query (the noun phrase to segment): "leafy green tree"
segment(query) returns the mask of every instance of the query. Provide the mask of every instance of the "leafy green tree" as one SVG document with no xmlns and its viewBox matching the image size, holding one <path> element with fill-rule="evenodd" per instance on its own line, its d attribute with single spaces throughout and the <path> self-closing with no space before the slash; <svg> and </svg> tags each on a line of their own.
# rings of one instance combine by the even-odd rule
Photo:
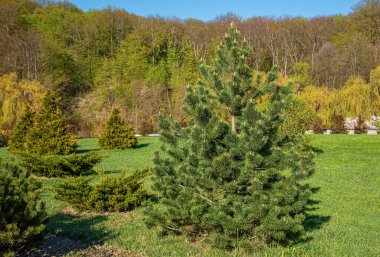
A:
<svg viewBox="0 0 380 257">
<path fill-rule="evenodd" d="M 135 134 L 133 130 L 125 125 L 125 121 L 121 118 L 119 110 L 114 109 L 107 123 L 107 126 L 98 139 L 98 142 L 101 148 L 106 149 L 122 149 L 133 148 L 137 144 L 137 140 Z"/>
<path fill-rule="evenodd" d="M 45 228 L 44 223 L 46 220 L 45 204 L 40 201 L 40 194 L 41 184 L 30 177 L 30 173 L 24 171 L 11 163 L 0 165 L 0 253 L 15 251 L 36 239 Z"/>
<path fill-rule="evenodd" d="M 27 135 L 30 129 L 33 125 L 34 124 L 35 112 L 32 111 L 29 106 L 27 106 L 23 115 L 18 122 L 15 127 L 10 142 L 9 147 L 8 149 L 12 152 L 21 151 L 26 150 L 26 146 L 25 144 Z"/>
<path fill-rule="evenodd" d="M 217 51 L 216 59 L 211 67 L 202 65 L 203 80 L 194 88 L 187 89 L 185 110 L 190 118 L 187 126 L 183 128 L 171 118 L 160 118 L 162 148 L 154 157 L 153 186 L 159 198 L 147 208 L 147 225 L 158 227 L 161 231 L 187 235 L 194 238 L 206 235 L 208 240 L 219 247 L 228 247 L 251 246 L 256 239 L 265 242 L 275 241 L 283 243 L 293 242 L 304 230 L 305 209 L 310 195 L 309 186 L 303 182 L 313 171 L 312 153 L 305 150 L 305 144 L 299 134 L 285 137 L 280 134 L 279 128 L 283 122 L 284 111 L 291 98 L 290 85 L 281 86 L 276 83 L 276 71 L 268 73 L 265 77 L 253 84 L 247 62 L 249 52 L 247 43 L 241 40 L 240 33 L 232 26 Z M 268 99 L 267 104 L 260 109 L 257 105 L 264 98 Z M 224 120 L 220 113 L 227 115 L 229 122 Z"/>
<path fill-rule="evenodd" d="M 73 153 L 77 145 L 75 137 L 68 129 L 64 119 L 62 117 L 62 113 L 60 109 L 58 100 L 53 92 L 48 91 L 43 100 L 42 105 L 35 118 L 34 124 L 26 138 L 26 148 L 28 152 L 32 154 L 45 155 L 68 154 Z"/>
</svg>

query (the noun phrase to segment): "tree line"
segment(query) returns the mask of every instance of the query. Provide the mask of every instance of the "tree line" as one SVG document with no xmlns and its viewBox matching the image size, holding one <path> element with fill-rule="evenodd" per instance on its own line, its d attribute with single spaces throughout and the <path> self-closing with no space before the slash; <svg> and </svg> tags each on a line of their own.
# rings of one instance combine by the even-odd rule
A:
<svg viewBox="0 0 380 257">
<path fill-rule="evenodd" d="M 209 64 L 217 54 L 218 44 L 232 21 L 241 32 L 251 49 L 248 61 L 249 66 L 261 72 L 267 72 L 276 66 L 283 77 L 293 81 L 295 92 L 301 97 L 342 90 L 353 81 L 362 84 L 377 84 L 369 81 L 380 61 L 380 0 L 363 0 L 354 6 L 350 14 L 308 18 L 298 17 L 255 17 L 244 19 L 230 12 L 207 22 L 194 19 L 182 20 L 174 18 L 137 16 L 121 9 L 108 8 L 84 12 L 68 1 L 0 0 L 1 7 L 0 14 L 0 88 L 0 126 L 6 130 L 11 129 L 27 104 L 35 109 L 45 90 L 53 90 L 60 98 L 64 113 L 75 131 L 79 131 L 84 135 L 97 135 L 105 124 L 111 109 L 118 108 L 136 130 L 148 133 L 154 130 L 156 118 L 159 114 L 169 114 L 186 123 L 186 117 L 182 109 L 185 87 L 196 83 L 200 76 L 197 67 L 200 59 Z M 339 115 L 367 115 L 377 114 L 379 105 L 377 101 L 362 113 L 355 107 L 346 107 L 351 109 Z M 322 100 L 310 104 L 327 126 L 330 114 L 325 114 L 319 109 Z M 371 87 L 369 95 L 372 102 L 377 99 L 373 95 L 380 89 Z M 333 113 L 333 105 L 329 104 L 328 113 Z M 355 95 L 359 92 L 351 92 L 344 95 Z M 306 102 L 310 102 L 309 97 L 303 97 Z"/>
</svg>

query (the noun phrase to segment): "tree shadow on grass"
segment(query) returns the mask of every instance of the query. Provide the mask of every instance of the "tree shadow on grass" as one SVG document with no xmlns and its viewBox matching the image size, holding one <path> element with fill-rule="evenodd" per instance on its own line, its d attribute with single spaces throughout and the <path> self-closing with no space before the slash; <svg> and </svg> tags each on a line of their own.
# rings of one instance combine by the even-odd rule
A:
<svg viewBox="0 0 380 257">
<path fill-rule="evenodd" d="M 100 151 L 100 149 L 95 148 L 93 149 L 79 149 L 75 150 L 75 153 L 78 154 L 82 154 L 90 152 Z"/>
<path fill-rule="evenodd" d="M 38 248 L 23 254 L 23 256 L 33 257 L 40 256 L 64 256 L 71 252 L 90 248 L 90 247 L 104 243 L 106 240 L 114 237 L 117 233 L 105 230 L 101 223 L 106 221 L 107 217 L 103 215 L 92 215 L 84 216 L 60 213 L 51 217 L 46 229 L 48 234 L 43 240 Z"/>
<path fill-rule="evenodd" d="M 144 148 L 149 146 L 151 144 L 147 143 L 143 143 L 145 144 L 139 144 L 134 147 L 136 149 Z"/>
<path fill-rule="evenodd" d="M 104 174 L 108 175 L 113 174 L 123 174 L 124 171 L 120 169 L 118 170 L 108 170 L 104 171 Z"/>
<path fill-rule="evenodd" d="M 331 216 L 327 215 L 321 215 L 310 213 L 319 209 L 318 205 L 322 202 L 321 201 L 313 199 L 309 199 L 307 203 L 306 212 L 306 216 L 304 222 L 303 222 L 305 230 L 308 234 L 313 231 L 316 230 L 320 229 L 327 223 L 331 220 Z M 299 240 L 300 243 L 304 243 L 308 242 L 314 238 L 311 236 L 307 236 Z M 313 187 L 315 188 L 311 188 L 311 193 L 316 194 L 320 189 L 320 187 Z"/>
<path fill-rule="evenodd" d="M 320 187 L 313 187 L 310 189 L 313 194 L 317 193 L 318 191 L 319 193 Z"/>
<path fill-rule="evenodd" d="M 308 232 L 319 229 L 321 229 L 325 223 L 329 222 L 331 220 L 331 216 L 309 214 L 308 214 L 307 214 L 306 218 L 304 222 L 305 230 Z"/>
<path fill-rule="evenodd" d="M 321 149 L 313 146 L 309 146 L 308 149 L 309 150 L 311 150 L 317 155 L 324 153 L 325 152 Z"/>
</svg>

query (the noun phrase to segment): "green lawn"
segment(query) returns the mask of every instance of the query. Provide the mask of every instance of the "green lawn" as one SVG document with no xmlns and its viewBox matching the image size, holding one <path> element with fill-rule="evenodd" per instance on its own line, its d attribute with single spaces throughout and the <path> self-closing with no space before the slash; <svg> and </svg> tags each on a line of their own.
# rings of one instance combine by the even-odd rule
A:
<svg viewBox="0 0 380 257">
<path fill-rule="evenodd" d="M 316 160 L 316 174 L 309 180 L 314 192 L 313 201 L 306 226 L 308 230 L 305 240 L 289 248 L 273 247 L 249 254 L 252 256 L 380 256 L 380 136 L 356 135 L 335 135 L 329 136 L 317 135 L 312 137 L 312 144 L 317 153 Z M 43 180 L 45 190 L 44 197 L 51 217 L 47 227 L 48 232 L 57 234 L 90 242 L 97 242 L 115 245 L 128 250 L 132 253 L 144 256 L 211 256 L 246 255 L 240 251 L 228 252 L 211 248 L 207 245 L 201 243 L 193 244 L 185 242 L 184 238 L 174 237 L 159 238 L 153 231 L 146 228 L 143 221 L 142 208 L 127 214 L 116 214 L 105 216 L 97 216 L 93 215 L 81 216 L 70 215 L 61 213 L 66 203 L 55 201 L 53 187 L 62 180 L 57 179 Z M 153 153 L 159 146 L 158 138 L 139 138 L 139 143 L 136 149 L 126 150 L 102 151 L 98 149 L 95 139 L 80 139 L 78 152 L 97 151 L 107 156 L 98 166 L 108 174 L 112 174 L 120 172 L 129 172 L 134 169 L 151 165 Z M 9 156 L 4 148 L 0 150 L 0 156 L 7 160 Z"/>
</svg>

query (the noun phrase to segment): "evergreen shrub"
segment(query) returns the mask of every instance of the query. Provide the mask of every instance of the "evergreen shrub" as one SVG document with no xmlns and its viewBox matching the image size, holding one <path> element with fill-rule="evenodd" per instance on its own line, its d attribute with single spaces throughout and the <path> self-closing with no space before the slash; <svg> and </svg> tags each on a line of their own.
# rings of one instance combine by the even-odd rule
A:
<svg viewBox="0 0 380 257">
<path fill-rule="evenodd" d="M 345 119 L 342 115 L 334 114 L 331 116 L 332 126 L 332 133 L 335 134 L 346 134 Z"/>
<path fill-rule="evenodd" d="M 76 209 L 82 211 L 107 212 L 124 212 L 129 211 L 139 206 L 150 197 L 150 195 L 143 185 L 143 181 L 150 173 L 149 169 L 137 170 L 130 176 L 123 175 L 115 176 L 108 176 L 102 175 L 100 182 L 94 182 L 89 178 L 72 178 L 58 186 L 56 198 L 59 200 L 67 202 Z"/>
<path fill-rule="evenodd" d="M 152 118 L 148 120 L 150 121 L 144 120 L 143 123 L 142 121 L 139 129 L 139 133 L 142 135 L 146 135 L 151 134 L 155 132 L 155 126 L 154 119 Z"/>
<path fill-rule="evenodd" d="M 24 248 L 27 244 L 32 243 L 38 238 L 44 229 L 44 225 L 46 218 L 45 205 L 40 199 L 40 195 L 41 183 L 30 177 L 30 173 L 21 169 L 12 163 L 0 164 L 0 253 L 9 253 Z"/>
<path fill-rule="evenodd" d="M 7 149 L 12 152 L 25 151 L 26 149 L 26 138 L 29 131 L 33 126 L 34 123 L 35 113 L 27 106 L 23 114 L 18 122 L 17 122 L 13 131 L 13 134 L 10 140 L 9 148 Z"/>
<path fill-rule="evenodd" d="M 366 133 L 366 126 L 365 121 L 362 116 L 359 116 L 357 120 L 357 123 L 354 128 L 355 132 L 355 134 L 362 134 Z"/>
<path fill-rule="evenodd" d="M 28 132 L 26 138 L 26 148 L 29 153 L 40 155 L 55 155 L 70 154 L 74 152 L 77 145 L 74 134 L 70 133 L 65 121 L 62 117 L 62 112 L 59 106 L 58 100 L 53 92 L 48 91 L 43 100 L 41 108 L 37 113 L 32 127 Z"/>
<path fill-rule="evenodd" d="M 38 176 L 53 177 L 80 176 L 89 171 L 101 160 L 102 156 L 96 153 L 90 153 L 83 154 L 74 154 L 65 156 L 53 155 L 41 155 L 24 153 L 20 153 L 21 159 L 21 163 L 20 165 L 33 174 Z"/>
<path fill-rule="evenodd" d="M 108 118 L 107 126 L 101 134 L 98 139 L 99 146 L 103 149 L 122 149 L 133 148 L 137 143 L 137 138 L 135 137 L 135 133 L 132 129 L 125 125 L 125 122 L 120 115 L 120 110 L 114 109 L 109 119 Z"/>
<path fill-rule="evenodd" d="M 325 126 L 321 118 L 319 117 L 317 117 L 315 123 L 314 123 L 312 128 L 313 128 L 314 133 L 318 134 L 322 134 L 323 133 L 323 129 L 325 129 Z"/>
</svg>

